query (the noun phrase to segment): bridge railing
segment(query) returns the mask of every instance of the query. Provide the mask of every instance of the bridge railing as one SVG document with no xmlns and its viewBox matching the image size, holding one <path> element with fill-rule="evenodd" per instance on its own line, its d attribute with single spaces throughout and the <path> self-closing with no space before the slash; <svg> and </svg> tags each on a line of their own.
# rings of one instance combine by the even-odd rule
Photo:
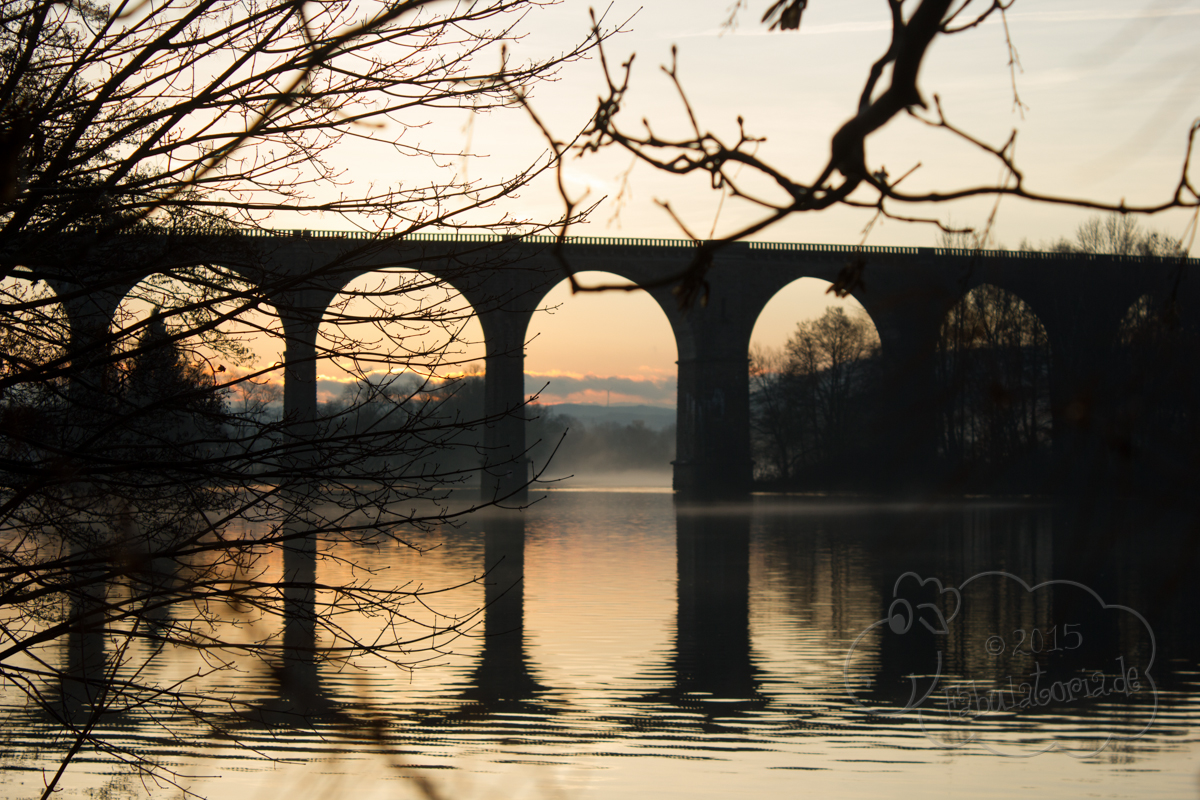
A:
<svg viewBox="0 0 1200 800">
<path fill-rule="evenodd" d="M 843 253 L 847 254 L 860 253 L 900 254 L 916 255 L 928 248 L 901 246 L 867 246 L 796 243 L 762 242 L 752 241 L 746 243 L 751 250 L 795 251 L 810 252 Z"/>
<path fill-rule="evenodd" d="M 1200 258 L 1181 258 L 1177 256 L 1118 255 L 1016 250 L 975 250 L 967 248 L 918 247 L 910 246 L 869 246 L 784 242 L 736 242 L 733 247 L 759 251 L 827 253 L 832 254 L 879 254 L 946 257 L 1056 260 L 1060 259 L 1110 261 L 1138 263 L 1181 263 L 1191 266 L 1200 266 Z M 398 240 L 413 242 L 438 242 L 483 243 L 518 242 L 550 245 L 558 241 L 554 235 L 506 235 L 487 233 L 413 233 L 397 235 L 363 230 L 278 229 L 270 228 L 232 228 L 213 234 L 257 238 L 304 238 L 369 241 L 387 239 L 393 235 Z M 628 247 L 694 248 L 702 242 L 685 239 L 641 237 L 568 236 L 564 242 L 568 245 Z"/>
<path fill-rule="evenodd" d="M 554 244 L 558 238 L 552 235 L 512 235 L 457 233 L 409 233 L 395 236 L 405 241 L 452 242 L 492 242 L 517 241 L 541 244 Z M 248 228 L 230 232 L 254 238 L 265 237 L 273 238 L 278 237 L 323 238 L 361 240 L 384 239 L 393 235 L 366 231 L 346 231 L 336 230 Z M 654 247 L 696 247 L 699 243 L 691 240 L 641 237 L 617 237 L 571 236 L 566 238 L 566 243 L 572 245 L 586 245 Z"/>
<path fill-rule="evenodd" d="M 1057 260 L 1057 259 L 1122 261 L 1142 263 L 1180 262 L 1179 257 L 1163 256 L 1121 255 L 1056 252 L 903 246 L 871 246 L 784 242 L 749 241 L 735 244 L 753 251 L 809 252 L 813 253 L 893 255 Z M 698 241 L 683 239 L 630 237 L 568 236 L 564 242 L 569 245 L 693 248 L 699 245 Z M 488 242 L 517 241 L 538 244 L 554 244 L 557 237 L 550 235 L 509 236 L 493 234 L 415 233 L 402 236 L 405 241 L 456 242 Z M 256 229 L 247 234 L 254 236 L 300 236 L 363 239 L 377 238 L 379 234 L 360 231 L 288 230 Z M 1189 264 L 1200 264 L 1200 259 L 1188 258 L 1183 261 Z"/>
<path fill-rule="evenodd" d="M 1178 256 L 1131 255 L 1053 251 L 1005 250 L 977 250 L 958 248 L 922 248 L 922 251 L 938 256 L 965 257 L 987 257 L 1013 259 L 1053 260 L 1068 259 L 1075 261 L 1093 261 L 1143 263 L 1182 263 L 1190 265 L 1200 265 L 1200 258 L 1182 258 Z"/>
</svg>

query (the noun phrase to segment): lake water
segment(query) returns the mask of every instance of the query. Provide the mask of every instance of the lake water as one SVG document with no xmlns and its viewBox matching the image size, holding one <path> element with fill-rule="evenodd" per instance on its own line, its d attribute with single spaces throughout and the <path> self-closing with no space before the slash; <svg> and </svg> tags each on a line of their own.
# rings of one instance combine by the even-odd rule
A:
<svg viewBox="0 0 1200 800">
<path fill-rule="evenodd" d="M 438 641 L 440 654 L 412 672 L 370 663 L 321 670 L 313 691 L 328 712 L 304 722 L 277 714 L 215 730 L 199 722 L 124 715 L 109 736 L 175 773 L 188 790 L 209 798 L 391 798 L 846 797 L 1080 797 L 1176 798 L 1200 796 L 1200 638 L 1195 521 L 1158 509 L 971 502 L 931 505 L 765 496 L 741 506 L 678 507 L 667 491 L 557 490 L 523 513 L 472 519 L 461 529 L 414 537 L 419 544 L 442 546 L 422 554 L 399 547 L 357 548 L 344 561 L 321 563 L 319 578 L 344 581 L 354 569 L 378 569 L 376 580 L 463 587 L 430 600 L 434 610 L 413 609 L 423 620 L 450 619 L 489 605 L 470 635 Z M 6 691 L 0 796 L 36 797 L 65 747 L 53 728 Z M 179 788 L 156 786 L 103 754 L 87 753 L 68 772 L 61 797 L 181 796 Z M 287 704 L 272 674 L 248 667 L 242 674 L 219 673 L 207 686 L 276 713 Z M 175 653 L 154 662 L 159 680 L 183 677 L 201 668 L 194 654 Z M 344 623 L 365 636 L 377 621 L 359 617 Z M 497 561 L 485 582 L 470 582 Z"/>
</svg>

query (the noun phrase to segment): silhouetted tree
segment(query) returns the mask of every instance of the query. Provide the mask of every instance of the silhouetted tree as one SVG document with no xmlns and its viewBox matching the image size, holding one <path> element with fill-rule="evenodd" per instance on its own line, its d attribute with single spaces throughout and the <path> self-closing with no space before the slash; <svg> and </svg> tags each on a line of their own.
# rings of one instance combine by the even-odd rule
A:
<svg viewBox="0 0 1200 800">
<path fill-rule="evenodd" d="M 824 465 L 827 475 L 835 462 L 842 461 L 865 443 L 870 402 L 874 401 L 876 356 L 880 345 L 874 327 L 866 316 L 851 316 L 839 307 L 831 307 L 819 318 L 799 323 L 780 353 L 760 352 L 751 358 L 752 382 L 752 427 L 757 433 L 757 443 L 765 473 L 786 481 L 795 476 L 797 468 Z"/>
<path fill-rule="evenodd" d="M 228 389 L 217 387 L 215 377 L 202 362 L 190 361 L 181 347 L 171 339 L 161 315 L 155 312 L 141 339 L 136 355 L 127 364 L 117 365 L 121 373 L 114 391 L 122 405 L 120 413 L 128 419 L 131 432 L 137 436 L 131 445 L 150 467 L 163 460 L 182 463 L 190 455 L 199 455 L 198 445 L 203 442 L 218 446 L 229 417 Z M 189 449 L 163 457 L 150 455 L 160 447 L 170 449 L 175 442 Z"/>
<path fill-rule="evenodd" d="M 939 452 L 955 472 L 975 472 L 975 479 L 994 480 L 998 471 L 1020 465 L 1029 488 L 1040 484 L 1030 466 L 1044 467 L 1049 454 L 1051 427 L 1049 383 L 1050 377 L 1050 348 L 1045 328 L 1022 300 L 996 286 L 984 285 L 970 291 L 951 311 L 942 326 L 937 348 L 936 375 L 943 392 L 939 444 Z"/>
<path fill-rule="evenodd" d="M 855 397 L 867 390 L 871 361 L 877 352 L 879 343 L 873 327 L 865 316 L 852 317 L 839 307 L 829 307 L 821 318 L 800 323 L 786 345 L 786 374 L 796 382 L 794 390 L 807 414 L 803 415 L 811 431 L 810 440 L 817 459 L 828 458 L 832 452 L 857 438 L 855 429 L 861 420 L 855 419 Z"/>
<path fill-rule="evenodd" d="M 591 36 L 544 59 L 493 61 L 537 0 L 490 0 L 468 4 L 315 2 L 63 3 L 17 0 L 0 6 L 0 337 L 5 346 L 0 373 L 0 607 L 6 638 L 0 646 L 0 679 L 24 692 L 35 711 L 63 727 L 67 741 L 61 769 L 87 749 L 101 750 L 169 782 L 171 772 L 111 743 L 105 721 L 116 716 L 173 730 L 183 716 L 223 728 L 229 713 L 260 714 L 262 703 L 201 692 L 150 667 L 165 649 L 200 651 L 213 671 L 234 668 L 272 675 L 283 707 L 302 714 L 322 711 L 319 666 L 328 660 L 378 659 L 404 668 L 428 642 L 405 608 L 425 591 L 361 583 L 319 583 L 319 562 L 335 547 L 404 540 L 407 530 L 441 524 L 456 514 L 434 501 L 470 473 L 431 467 L 427 454 L 481 421 L 441 417 L 420 397 L 440 387 L 448 345 L 461 335 L 462 308 L 414 300 L 434 280 L 410 278 L 423 264 L 416 250 L 399 265 L 380 258 L 381 247 L 426 230 L 510 233 L 540 224 L 486 209 L 526 185 L 548 162 L 490 181 L 466 180 L 446 153 L 417 144 L 410 132 L 441 107 L 479 112 L 511 105 L 511 86 L 532 87 L 595 45 Z M 360 407 L 312 416 L 304 404 L 268 415 L 270 389 L 317 368 L 313 360 L 430 375 L 391 424 L 362 423 L 379 398 L 368 392 L 353 400 Z M 368 237 L 333 258 L 299 268 L 273 260 L 279 239 L 239 235 L 291 214 L 319 212 Z M 337 156 L 348 148 L 386 153 L 406 179 L 415 159 L 425 179 L 347 183 Z M 378 286 L 325 309 L 324 289 L 344 286 L 371 257 L 385 275 Z M 288 351 L 282 363 L 252 363 L 248 343 L 266 339 Z M 338 619 L 349 611 L 373 614 L 383 635 L 361 635 Z M 219 625 L 214 608 L 245 609 L 244 625 L 234 637 Z M 442 343 L 413 347 L 414 333 L 443 332 Z M 47 778 L 46 798 L 56 791 L 63 770 Z M 372 323 L 370 335 L 351 333 L 351 322 Z M 482 261 L 478 254 L 461 265 L 466 275 Z M 113 314 L 123 296 L 134 304 Z"/>
<path fill-rule="evenodd" d="M 805 428 L 798 410 L 793 408 L 791 384 L 787 376 L 786 357 L 783 348 L 778 349 L 753 346 L 750 353 L 751 433 L 756 475 L 763 478 L 790 481 L 803 454 L 802 432 Z"/>
<path fill-rule="evenodd" d="M 1062 238 L 1050 248 L 1055 251 L 1121 255 L 1159 256 L 1185 256 L 1186 251 L 1181 241 L 1159 231 L 1143 229 L 1137 218 L 1127 214 L 1113 213 L 1106 216 L 1093 216 L 1078 227 L 1074 241 Z"/>
</svg>

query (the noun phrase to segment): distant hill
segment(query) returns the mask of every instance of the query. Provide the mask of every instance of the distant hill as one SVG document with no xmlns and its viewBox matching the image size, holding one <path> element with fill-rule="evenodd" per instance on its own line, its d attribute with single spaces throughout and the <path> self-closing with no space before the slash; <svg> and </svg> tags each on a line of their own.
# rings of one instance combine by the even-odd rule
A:
<svg viewBox="0 0 1200 800">
<path fill-rule="evenodd" d="M 647 427 L 657 430 L 661 430 L 676 423 L 676 412 L 675 408 L 644 405 L 617 405 L 607 406 L 591 404 L 564 403 L 545 406 L 548 411 L 561 415 L 572 417 L 589 426 L 604 422 L 614 422 L 622 426 L 628 425 L 637 420 L 643 421 Z"/>
</svg>

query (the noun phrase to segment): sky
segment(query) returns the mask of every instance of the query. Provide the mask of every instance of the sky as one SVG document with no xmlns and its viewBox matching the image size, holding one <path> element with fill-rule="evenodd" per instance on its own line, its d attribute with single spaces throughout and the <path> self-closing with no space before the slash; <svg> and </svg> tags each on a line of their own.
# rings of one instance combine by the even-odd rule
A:
<svg viewBox="0 0 1200 800">
<path fill-rule="evenodd" d="M 1200 36 L 1200 3 L 1179 0 L 1017 1 L 1007 19 L 1021 69 L 1011 75 L 1004 29 L 999 23 L 935 41 L 920 79 L 927 100 L 937 93 L 950 120 L 984 141 L 999 144 L 1017 129 L 1017 157 L 1031 189 L 1114 202 L 1155 202 L 1169 198 L 1177 182 L 1190 122 L 1200 116 L 1200 61 L 1193 53 Z M 870 64 L 888 45 L 888 20 L 885 0 L 813 0 L 798 32 L 767 32 L 757 20 L 767 2 L 749 2 L 734 32 L 722 28 L 732 0 L 697 0 L 682 15 L 677 4 L 612 3 L 608 20 L 632 19 L 606 46 L 611 66 L 636 53 L 623 125 L 636 132 L 645 116 L 661 136 L 688 132 L 683 105 L 661 69 L 676 44 L 680 79 L 701 127 L 730 139 L 741 115 L 750 133 L 767 137 L 758 154 L 797 179 L 813 178 L 827 159 L 830 135 L 853 113 Z M 623 236 L 682 236 L 679 227 L 654 201 L 669 201 L 690 228 L 700 234 L 731 230 L 756 217 L 753 209 L 731 202 L 723 204 L 704 178 L 678 178 L 638 166 L 628 175 L 631 191 L 618 215 L 614 202 L 631 157 L 615 152 L 571 161 L 567 173 L 570 188 L 593 199 L 608 196 L 579 234 Z M 901 117 L 868 142 L 868 159 L 895 176 L 921 164 L 906 184 L 914 189 L 996 183 L 1000 176 L 994 160 L 942 133 Z M 539 88 L 532 105 L 561 139 L 584 124 L 594 109 L 601 70 L 594 60 L 570 66 L 558 83 Z M 1035 244 L 1070 234 L 1090 212 L 1005 201 L 998 212 L 993 243 L 1015 247 L 1025 238 Z M 473 122 L 471 148 L 495 163 L 517 163 L 543 148 L 537 132 L 521 114 L 491 113 Z M 853 244 L 861 241 L 870 213 L 849 210 L 794 216 L 755 236 L 763 240 Z M 568 0 L 545 15 L 531 15 L 532 32 L 528 40 L 531 54 L 543 54 L 538 43 L 568 39 L 589 4 Z M 937 235 L 928 227 L 889 221 L 873 229 L 864 243 L 878 245 L 930 245 Z M 926 211 L 962 224 L 982 225 L 994 203 L 988 200 Z M 540 207 L 546 217 L 558 208 L 550 186 L 523 194 L 519 203 L 531 216 Z M 1189 215 L 1164 213 L 1150 224 L 1179 235 Z M 1013 80 L 1025 109 L 1013 108 Z"/>
<path fill-rule="evenodd" d="M 1189 0 L 1017 0 L 1006 19 L 1020 63 L 1011 69 L 1004 28 L 998 21 L 934 43 L 919 81 L 926 98 L 938 95 L 949 120 L 984 141 L 999 144 L 1017 130 L 1017 157 L 1029 188 L 1077 198 L 1152 204 L 1170 197 L 1178 180 L 1189 126 L 1200 114 L 1200 1 Z M 871 62 L 886 49 L 889 31 L 886 0 L 811 0 L 799 31 L 768 33 L 758 21 L 768 0 L 749 0 L 734 29 L 723 26 L 734 0 L 646 3 L 613 0 L 605 17 L 625 29 L 605 45 L 614 68 L 636 53 L 621 124 L 636 131 L 647 117 L 659 135 L 686 135 L 686 115 L 678 94 L 660 68 L 677 45 L 679 77 L 701 127 L 731 138 L 740 114 L 749 133 L 766 137 L 757 154 L 796 179 L 814 178 L 827 158 L 830 135 L 852 114 Z M 648 298 L 626 293 L 571 297 L 561 285 L 534 324 L 527 350 L 527 391 L 542 390 L 545 402 L 674 403 L 675 350 L 667 321 Z M 687 227 L 702 236 L 728 232 L 757 218 L 755 207 L 721 199 L 704 178 L 676 177 L 631 164 L 630 155 L 611 151 L 569 161 L 564 172 L 569 191 L 599 205 L 573 235 L 683 237 L 679 226 L 659 205 L 668 201 Z M 459 110 L 413 118 L 405 135 L 442 150 L 466 149 L 470 155 L 445 167 L 485 179 L 512 174 L 545 153 L 545 140 L 525 112 L 514 108 L 479 115 Z M 902 117 L 868 141 L 868 161 L 895 176 L 918 166 L 905 184 L 910 190 L 996 184 L 1002 177 L 994 160 L 948 135 Z M 990 247 L 1047 244 L 1072 233 L 1091 213 L 1074 208 L 987 199 L 916 210 L 958 224 L 980 226 L 995 211 Z M 932 246 L 939 242 L 931 226 L 884 220 L 864 232 L 870 212 L 835 209 L 787 218 L 753 237 L 763 241 Z M 565 66 L 555 82 L 537 87 L 530 102 L 556 137 L 567 138 L 587 122 L 602 86 L 602 67 L 593 59 Z M 551 55 L 587 33 L 589 2 L 565 0 L 554 7 L 533 10 L 521 23 L 529 35 L 512 49 L 513 59 Z M 820 315 L 830 300 L 821 283 L 809 280 L 785 289 L 764 313 L 753 340 L 767 346 L 780 346 L 798 321 Z M 383 160 L 360 141 L 341 154 L 347 175 L 377 182 L 434 176 L 428 163 Z M 561 212 L 561 203 L 549 181 L 525 189 L 500 208 L 526 220 L 545 220 Z M 1191 216 L 1169 211 L 1142 224 L 1181 236 Z M 347 378 L 332 369 L 323 374 L 322 395 L 330 397 Z M 304 228 L 345 227 L 336 220 L 307 218 Z M 604 325 L 604 345 L 593 333 Z"/>
</svg>

